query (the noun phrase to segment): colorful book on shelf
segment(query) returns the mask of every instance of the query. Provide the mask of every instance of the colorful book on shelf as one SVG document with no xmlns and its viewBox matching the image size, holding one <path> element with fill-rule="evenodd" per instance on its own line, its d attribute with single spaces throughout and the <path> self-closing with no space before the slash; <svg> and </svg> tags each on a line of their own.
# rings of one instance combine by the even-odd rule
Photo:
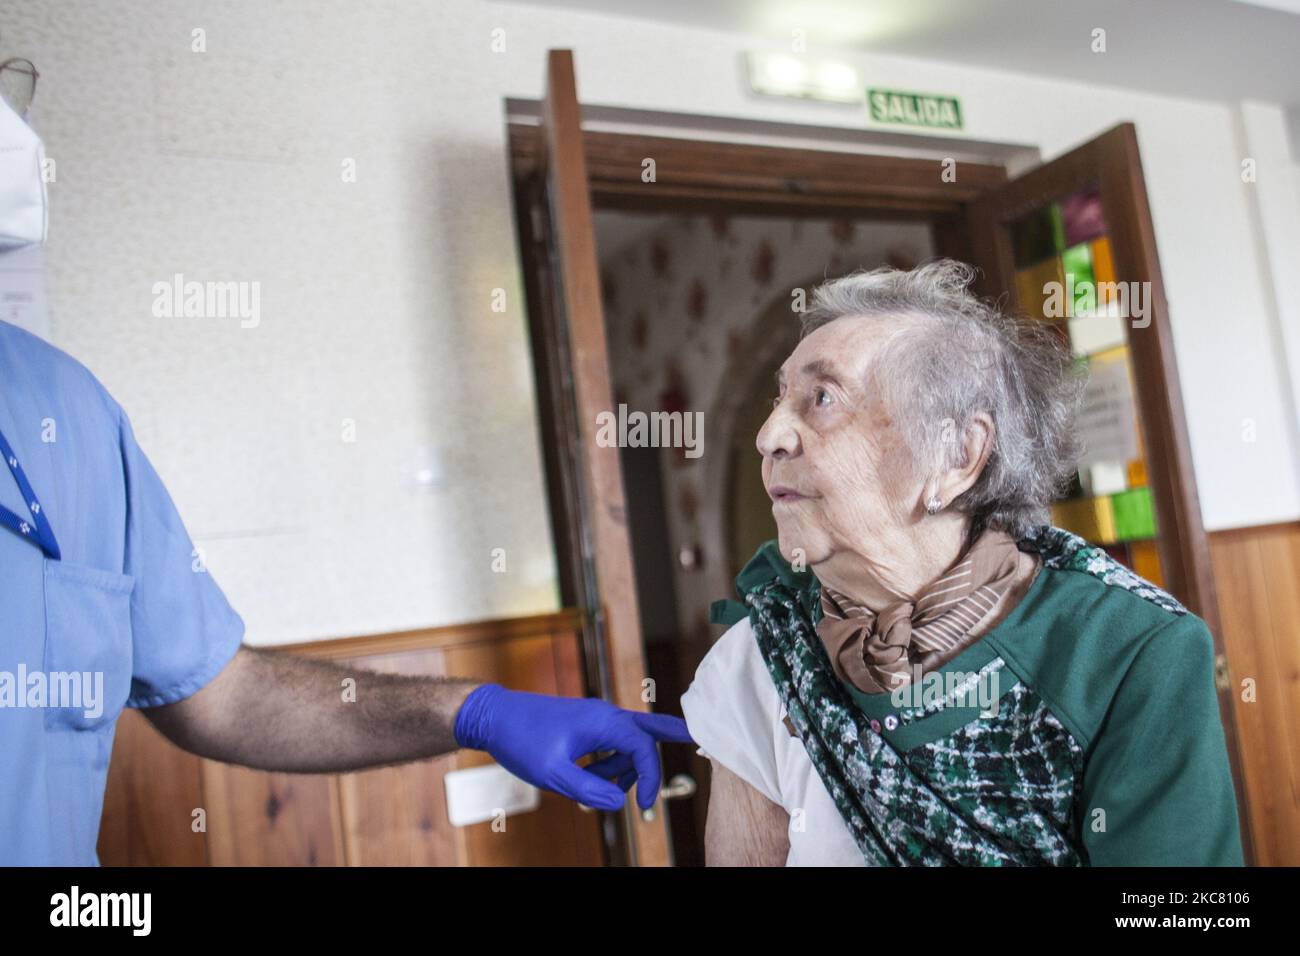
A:
<svg viewBox="0 0 1300 956">
<path fill-rule="evenodd" d="M 1155 539 L 1129 542 L 1128 547 L 1131 560 L 1131 568 L 1139 576 L 1160 587 L 1164 588 L 1164 580 Z"/>
<path fill-rule="evenodd" d="M 1066 322 L 1065 315 L 1049 314 L 1048 303 L 1052 293 L 1044 288 L 1050 283 L 1055 283 L 1059 289 L 1065 290 L 1064 275 L 1059 257 L 1054 256 L 1035 265 L 1017 271 L 1015 278 L 1018 297 L 1022 310 L 1030 317 L 1041 321 L 1056 322 Z"/>
<path fill-rule="evenodd" d="M 1068 302 L 1068 316 L 1074 316 L 1083 313 L 1096 313 L 1096 303 L 1094 279 L 1089 243 L 1080 243 L 1061 252 L 1061 260 Z"/>
<path fill-rule="evenodd" d="M 1117 541 L 1115 521 L 1110 496 L 1101 496 L 1061 500 L 1052 505 L 1052 521 L 1056 526 L 1077 534 L 1093 544 L 1104 545 Z"/>
<path fill-rule="evenodd" d="M 1090 244 L 1092 268 L 1094 280 L 1098 285 L 1098 306 L 1103 305 L 1109 302 L 1114 288 L 1113 284 L 1116 280 L 1110 243 L 1105 236 L 1093 240 Z"/>
<path fill-rule="evenodd" d="M 1110 496 L 1115 533 L 1119 540 L 1130 541 L 1137 539 L 1154 538 L 1156 533 L 1155 515 L 1151 490 L 1147 487 L 1139 487 Z"/>
</svg>

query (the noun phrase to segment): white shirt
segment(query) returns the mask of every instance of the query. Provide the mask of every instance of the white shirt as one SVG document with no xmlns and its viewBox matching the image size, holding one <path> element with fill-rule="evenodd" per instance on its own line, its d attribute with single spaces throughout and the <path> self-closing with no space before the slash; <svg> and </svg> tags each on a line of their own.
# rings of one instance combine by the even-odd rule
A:
<svg viewBox="0 0 1300 956">
<path fill-rule="evenodd" d="M 688 728 L 702 755 L 716 760 L 790 815 L 788 866 L 866 866 L 866 862 L 801 742 L 785 726 L 786 711 L 764 662 L 748 618 L 732 626 L 707 653 L 681 702 Z"/>
</svg>

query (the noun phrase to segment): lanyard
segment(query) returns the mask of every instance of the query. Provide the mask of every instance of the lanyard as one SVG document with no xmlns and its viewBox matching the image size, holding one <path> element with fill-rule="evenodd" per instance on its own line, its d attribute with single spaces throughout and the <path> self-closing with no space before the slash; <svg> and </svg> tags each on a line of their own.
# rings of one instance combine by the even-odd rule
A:
<svg viewBox="0 0 1300 956">
<path fill-rule="evenodd" d="M 58 544 L 44 511 L 17 458 L 2 432 L 0 432 L 0 450 L 26 502 L 31 515 L 31 520 L 23 518 L 4 506 L 0 504 L 0 523 L 34 544 L 51 560 L 60 560 L 61 556 Z"/>
</svg>

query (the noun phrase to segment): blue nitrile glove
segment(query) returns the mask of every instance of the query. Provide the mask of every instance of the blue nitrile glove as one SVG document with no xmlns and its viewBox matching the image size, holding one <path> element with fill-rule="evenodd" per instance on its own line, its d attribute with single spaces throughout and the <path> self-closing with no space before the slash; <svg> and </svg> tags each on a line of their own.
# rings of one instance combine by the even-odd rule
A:
<svg viewBox="0 0 1300 956">
<path fill-rule="evenodd" d="M 509 690 L 497 684 L 483 684 L 468 695 L 457 715 L 453 730 L 458 745 L 488 752 L 508 771 L 533 785 L 559 793 L 590 807 L 612 811 L 623 807 L 624 791 L 637 781 L 637 801 L 642 810 L 652 807 L 659 793 L 662 774 L 655 741 L 692 742 L 683 719 L 667 715 L 629 711 L 599 699 L 566 698 Z M 599 751 L 617 752 L 585 769 L 574 763 L 579 757 Z M 601 778 L 617 777 L 620 787 Z"/>
</svg>

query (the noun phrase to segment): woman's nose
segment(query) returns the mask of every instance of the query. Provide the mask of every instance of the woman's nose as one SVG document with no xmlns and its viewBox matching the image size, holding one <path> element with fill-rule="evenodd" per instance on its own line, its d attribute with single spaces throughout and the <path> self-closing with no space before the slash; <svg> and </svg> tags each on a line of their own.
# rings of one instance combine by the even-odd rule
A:
<svg viewBox="0 0 1300 956">
<path fill-rule="evenodd" d="M 799 441 L 797 430 L 793 427 L 790 414 L 779 404 L 772 412 L 758 432 L 756 443 L 757 450 L 766 458 L 781 459 L 797 454 Z"/>
</svg>

